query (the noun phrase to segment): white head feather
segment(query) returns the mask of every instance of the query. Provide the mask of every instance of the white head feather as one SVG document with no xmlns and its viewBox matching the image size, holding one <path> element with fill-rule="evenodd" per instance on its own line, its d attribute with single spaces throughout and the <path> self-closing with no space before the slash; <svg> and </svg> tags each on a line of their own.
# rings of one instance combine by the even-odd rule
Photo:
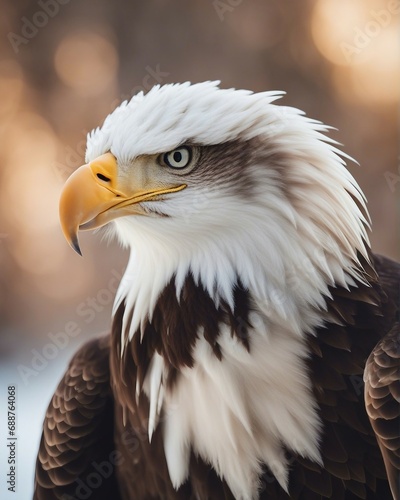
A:
<svg viewBox="0 0 400 500">
<path fill-rule="evenodd" d="M 303 306 L 322 306 L 322 294 L 327 294 L 327 286 L 335 283 L 345 286 L 360 276 L 357 267 L 357 252 L 367 258 L 368 239 L 365 201 L 357 183 L 345 167 L 344 156 L 322 132 L 328 129 L 323 124 L 308 118 L 299 110 L 273 104 L 282 92 L 254 93 L 242 90 L 220 89 L 217 81 L 192 85 L 188 83 L 154 87 L 147 95 L 140 93 L 122 104 L 106 118 L 104 124 L 89 135 L 86 158 L 87 162 L 108 151 L 113 153 L 120 164 L 126 164 L 140 155 L 166 152 L 186 143 L 202 146 L 256 140 L 259 153 L 257 161 L 247 172 L 253 182 L 253 189 L 250 197 L 240 196 L 233 190 L 207 178 L 201 183 L 187 183 L 189 188 L 161 202 L 169 218 L 126 217 L 115 221 L 118 237 L 132 249 L 131 263 L 118 295 L 117 304 L 126 296 L 129 306 L 137 305 L 131 328 L 131 336 L 142 320 L 151 312 L 158 294 L 175 273 L 178 291 L 189 269 L 205 286 L 215 299 L 222 298 L 232 304 L 232 288 L 237 277 L 259 298 L 287 319 L 290 315 L 301 332 L 314 327 L 301 319 Z M 229 164 L 223 167 L 229 175 L 230 170 L 240 169 L 240 165 Z M 150 207 L 157 209 L 157 203 L 150 203 Z"/>
</svg>

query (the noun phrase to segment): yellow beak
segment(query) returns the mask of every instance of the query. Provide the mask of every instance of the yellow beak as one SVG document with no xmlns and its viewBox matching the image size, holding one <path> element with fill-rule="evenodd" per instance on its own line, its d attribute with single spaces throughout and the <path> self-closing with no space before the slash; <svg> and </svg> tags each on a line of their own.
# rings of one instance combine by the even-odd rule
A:
<svg viewBox="0 0 400 500">
<path fill-rule="evenodd" d="M 91 162 L 80 167 L 69 177 L 62 191 L 60 201 L 60 217 L 61 225 L 65 238 L 74 250 L 82 256 L 77 235 L 79 230 L 88 230 L 103 226 L 112 220 L 125 215 L 144 214 L 143 208 L 138 203 L 146 201 L 155 200 L 158 196 L 179 191 L 185 188 L 185 184 L 173 187 L 142 190 L 136 186 L 129 186 L 126 181 L 120 186 L 118 180 L 118 168 L 116 158 L 110 153 L 106 153 Z"/>
</svg>

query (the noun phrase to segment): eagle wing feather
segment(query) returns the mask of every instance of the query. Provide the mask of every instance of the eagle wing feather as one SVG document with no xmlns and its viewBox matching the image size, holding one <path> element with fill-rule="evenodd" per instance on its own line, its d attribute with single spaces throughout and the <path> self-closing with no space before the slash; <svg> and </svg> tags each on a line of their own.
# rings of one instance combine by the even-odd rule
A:
<svg viewBox="0 0 400 500">
<path fill-rule="evenodd" d="M 109 367 L 110 336 L 90 340 L 75 354 L 50 403 L 46 413 L 36 466 L 36 474 L 34 500 L 51 500 L 81 497 L 77 494 L 85 495 L 91 489 L 96 499 L 120 499 L 114 473 L 113 436 L 113 402 L 111 393 Z"/>
</svg>

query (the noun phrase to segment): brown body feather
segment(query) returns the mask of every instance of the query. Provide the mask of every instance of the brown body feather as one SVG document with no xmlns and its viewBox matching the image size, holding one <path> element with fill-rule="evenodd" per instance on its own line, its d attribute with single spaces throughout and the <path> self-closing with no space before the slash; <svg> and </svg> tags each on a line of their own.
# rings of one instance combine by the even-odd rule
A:
<svg viewBox="0 0 400 500">
<path fill-rule="evenodd" d="M 35 499 L 53 499 L 81 498 L 76 489 L 82 480 L 87 485 L 95 462 L 112 464 L 112 474 L 86 498 L 141 499 L 233 499 L 227 486 L 207 464 L 192 454 L 189 480 L 176 492 L 170 481 L 163 449 L 162 426 L 158 425 L 150 444 L 148 438 L 149 403 L 145 394 L 135 397 L 135 384 L 138 377 L 141 384 L 152 355 L 157 352 L 163 355 L 176 374 L 180 366 L 192 366 L 191 352 L 199 326 L 204 326 L 206 339 L 219 359 L 222 355 L 218 342 L 218 323 L 225 321 L 251 352 L 251 339 L 247 334 L 249 303 L 248 293 L 238 285 L 235 295 L 235 310 L 233 314 L 223 302 L 217 308 L 206 292 L 188 277 L 185 283 L 182 303 L 176 302 L 174 285 L 170 284 L 159 298 L 152 322 L 147 324 L 143 342 L 139 342 L 140 334 L 136 335 L 120 359 L 123 304 L 118 310 L 114 319 L 110 349 L 106 338 L 90 342 L 74 357 L 49 406 L 37 462 Z M 362 499 L 389 500 L 391 495 L 381 448 L 386 462 L 394 465 L 388 468 L 390 478 L 398 472 L 398 446 L 400 435 L 394 402 L 388 400 L 390 394 L 398 398 L 398 382 L 389 377 L 389 393 L 376 392 L 379 369 L 390 370 L 391 377 L 398 365 L 399 335 L 396 326 L 399 300 L 400 266 L 382 257 L 375 256 L 375 270 L 363 262 L 370 286 L 361 285 L 355 289 L 331 288 L 332 299 L 328 299 L 327 324 L 308 339 L 311 355 L 309 363 L 310 374 L 324 427 L 321 449 L 324 468 L 298 456 L 290 456 L 289 498 L 301 500 L 328 499 Z M 261 499 L 289 499 L 267 468 L 262 478 Z M 376 376 L 367 376 L 367 401 L 370 417 L 375 419 L 371 427 L 365 408 L 363 378 L 364 367 L 370 355 L 367 372 Z M 390 421 L 384 429 L 376 418 Z M 375 403 L 382 397 L 386 398 L 381 405 Z M 382 349 L 386 357 L 382 366 Z"/>
<path fill-rule="evenodd" d="M 378 343 L 368 358 L 364 374 L 365 388 L 365 399 L 367 412 L 381 450 L 394 500 L 400 500 L 400 325 L 398 320 L 388 333 Z M 390 266 L 381 259 L 377 259 L 377 264 L 384 289 L 396 304 L 400 304 L 400 283 L 397 278 L 400 274 L 400 265 L 392 262 Z"/>
<path fill-rule="evenodd" d="M 110 384 L 109 356 L 110 352 L 110 336 L 89 341 L 74 356 L 50 403 L 46 414 L 36 467 L 35 488 L 34 498 L 38 500 L 68 500 L 84 498 L 101 499 L 118 498 L 118 487 L 115 475 L 115 465 L 111 462 L 117 462 L 113 438 L 114 416 L 114 407 Z"/>
</svg>

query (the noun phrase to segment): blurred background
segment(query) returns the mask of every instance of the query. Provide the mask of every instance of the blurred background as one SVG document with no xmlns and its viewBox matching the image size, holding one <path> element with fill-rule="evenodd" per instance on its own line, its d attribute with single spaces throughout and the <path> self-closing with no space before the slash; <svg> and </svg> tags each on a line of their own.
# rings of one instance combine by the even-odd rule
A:
<svg viewBox="0 0 400 500">
<path fill-rule="evenodd" d="M 84 160 L 86 133 L 101 123 L 117 104 L 140 90 L 147 90 L 157 83 L 220 79 L 223 87 L 247 88 L 256 91 L 278 89 L 288 92 L 281 102 L 303 109 L 309 115 L 337 128 L 331 134 L 360 165 L 348 165 L 368 198 L 373 225 L 372 244 L 375 251 L 399 259 L 399 135 L 400 45 L 399 35 L 400 1 L 396 0 L 195 0 L 108 1 L 104 0 L 21 0 L 14 2 L 1 1 L 0 32 L 0 359 L 1 363 L 0 394 L 0 497 L 8 498 L 4 482 L 6 389 L 11 383 L 18 386 L 18 499 L 31 497 L 34 459 L 45 409 L 72 352 L 90 336 L 108 329 L 113 297 L 128 257 L 117 245 L 102 243 L 101 234 L 82 234 L 80 243 L 85 256 L 81 259 L 67 246 L 58 223 L 58 197 L 64 181 Z"/>
</svg>

